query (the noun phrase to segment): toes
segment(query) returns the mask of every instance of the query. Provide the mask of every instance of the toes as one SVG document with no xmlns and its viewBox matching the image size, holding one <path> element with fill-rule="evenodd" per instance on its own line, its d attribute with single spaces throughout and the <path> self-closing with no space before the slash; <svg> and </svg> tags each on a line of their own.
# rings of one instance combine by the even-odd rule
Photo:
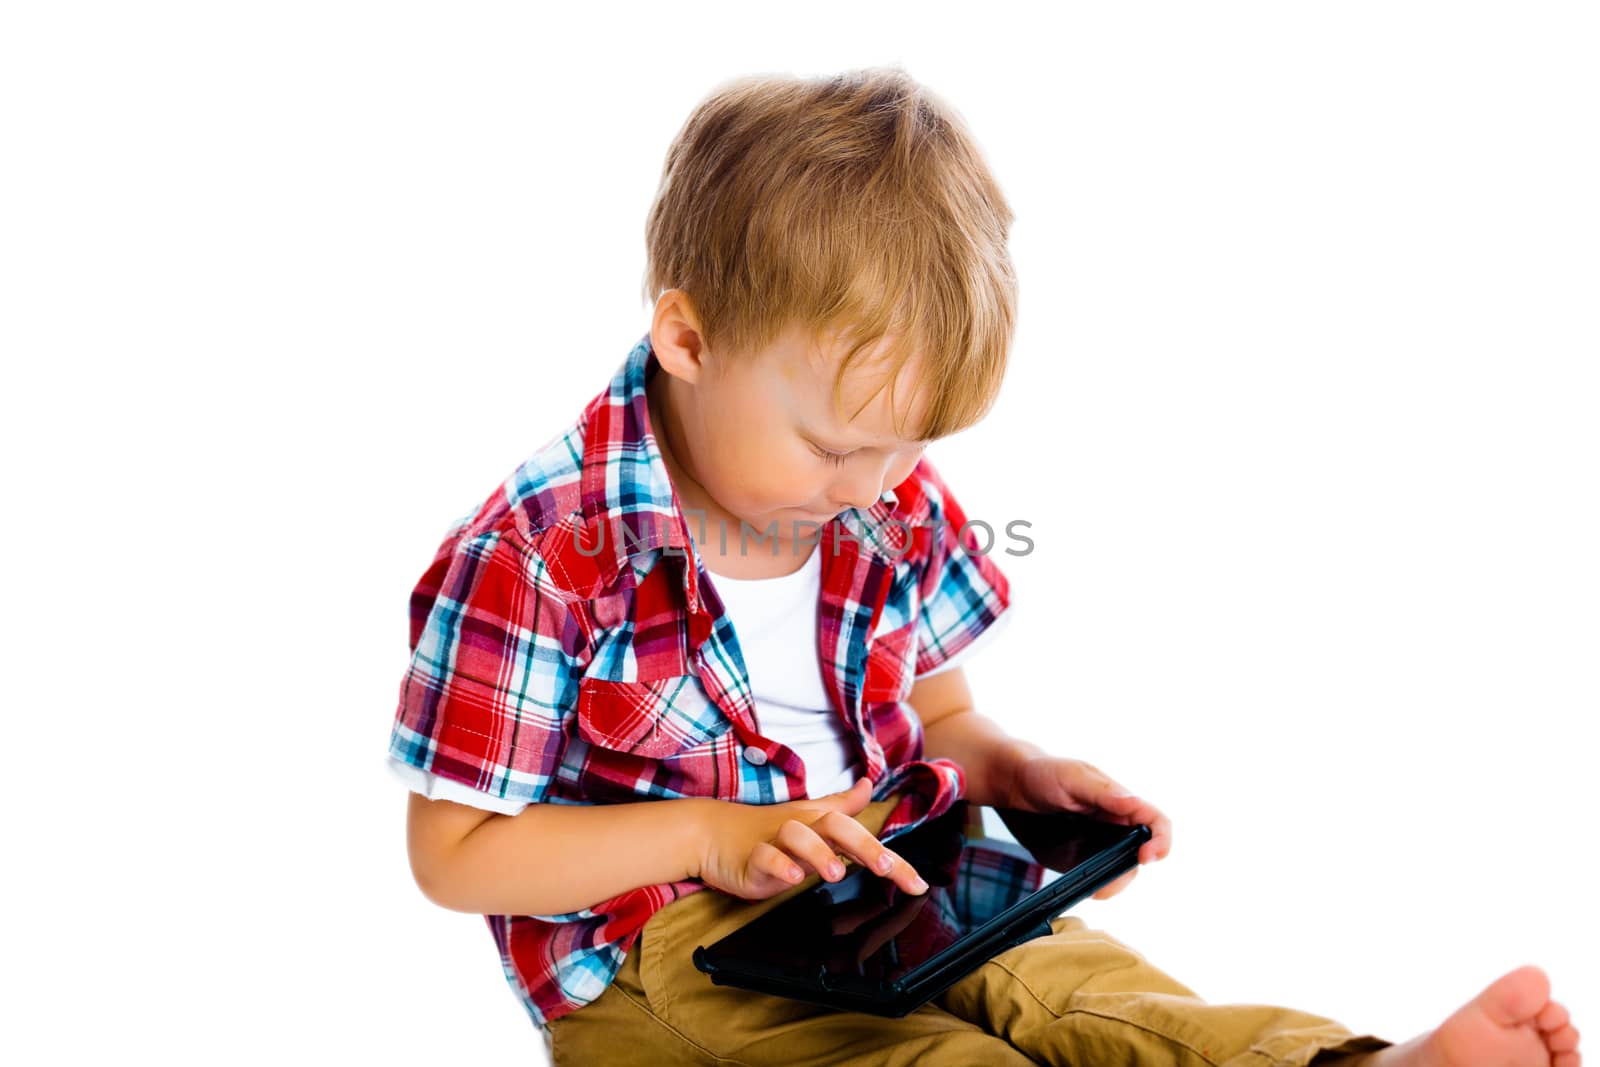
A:
<svg viewBox="0 0 1600 1067">
<path fill-rule="evenodd" d="M 1510 1027 L 1530 1022 L 1549 1002 L 1550 983 L 1547 976 L 1539 967 L 1528 965 L 1510 972 L 1495 981 L 1481 993 L 1478 999 L 1489 1016 L 1500 1025 Z"/>
<path fill-rule="evenodd" d="M 1536 1021 L 1537 1028 L 1542 1031 L 1553 1031 L 1558 1030 L 1568 1022 L 1570 1017 L 1566 1008 L 1558 1002 L 1552 1001 L 1538 1014 Z"/>
<path fill-rule="evenodd" d="M 1567 1026 L 1555 1032 L 1546 1036 L 1545 1041 L 1547 1047 L 1552 1053 L 1569 1052 L 1576 1050 L 1579 1040 L 1579 1033 L 1575 1027 Z"/>
</svg>

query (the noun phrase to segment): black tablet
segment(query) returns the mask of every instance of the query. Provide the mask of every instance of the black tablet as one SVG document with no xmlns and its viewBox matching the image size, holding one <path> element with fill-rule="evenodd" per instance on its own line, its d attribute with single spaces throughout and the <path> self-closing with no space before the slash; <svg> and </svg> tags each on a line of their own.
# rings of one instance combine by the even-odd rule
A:
<svg viewBox="0 0 1600 1067">
<path fill-rule="evenodd" d="M 943 815 L 887 842 L 930 884 L 923 894 L 907 894 L 892 882 L 852 862 L 840 882 L 822 882 L 779 905 L 710 946 L 696 946 L 692 962 L 714 982 L 846 1009 L 898 1018 L 917 1008 L 994 956 L 1023 941 L 1051 932 L 1049 921 L 1136 865 L 1139 846 L 1152 835 L 1145 825 L 1124 826 L 1066 812 L 1044 814 L 1012 809 L 992 809 L 1016 840 L 968 836 L 969 803 L 962 799 Z"/>
</svg>

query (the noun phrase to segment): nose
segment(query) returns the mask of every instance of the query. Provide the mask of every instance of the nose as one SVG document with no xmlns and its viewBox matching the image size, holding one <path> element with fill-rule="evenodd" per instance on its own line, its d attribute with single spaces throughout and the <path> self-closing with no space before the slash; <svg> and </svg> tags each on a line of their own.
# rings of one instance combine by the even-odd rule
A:
<svg viewBox="0 0 1600 1067">
<path fill-rule="evenodd" d="M 876 503 L 888 487 L 881 475 L 881 471 L 870 470 L 863 466 L 859 471 L 842 479 L 832 495 L 837 511 L 853 507 L 862 510 L 866 510 Z"/>
</svg>

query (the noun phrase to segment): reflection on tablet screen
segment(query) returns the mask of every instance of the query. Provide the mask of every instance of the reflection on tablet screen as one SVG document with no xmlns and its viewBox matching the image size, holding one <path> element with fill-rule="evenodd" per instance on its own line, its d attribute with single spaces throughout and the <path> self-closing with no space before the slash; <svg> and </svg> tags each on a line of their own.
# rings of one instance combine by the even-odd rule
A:
<svg viewBox="0 0 1600 1067">
<path fill-rule="evenodd" d="M 1009 809 L 995 811 L 1016 841 L 990 837 L 966 838 L 968 804 L 963 799 L 942 816 L 892 840 L 892 847 L 915 867 L 930 887 L 925 894 L 907 894 L 892 882 L 854 864 L 839 883 L 823 883 L 787 901 L 729 936 L 721 947 L 752 965 L 775 974 L 828 972 L 831 977 L 854 976 L 871 981 L 892 982 L 1127 834 L 1128 828 L 1065 813 L 1040 814 Z"/>
</svg>

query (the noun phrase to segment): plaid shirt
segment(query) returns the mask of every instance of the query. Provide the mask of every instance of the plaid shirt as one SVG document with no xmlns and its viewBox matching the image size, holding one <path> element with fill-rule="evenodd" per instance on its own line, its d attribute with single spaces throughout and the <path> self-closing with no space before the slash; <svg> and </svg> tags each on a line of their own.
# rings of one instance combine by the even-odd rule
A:
<svg viewBox="0 0 1600 1067">
<path fill-rule="evenodd" d="M 758 732 L 748 676 L 733 628 L 698 553 L 649 424 L 645 383 L 660 369 L 646 334 L 575 422 L 517 468 L 489 499 L 453 524 L 410 597 L 410 663 L 402 680 L 388 758 L 481 792 L 487 805 L 513 803 L 606 804 L 692 796 L 764 805 L 806 798 L 805 768 L 798 754 Z M 817 646 L 829 699 L 857 742 L 876 799 L 900 795 L 879 836 L 885 842 L 943 813 L 965 794 L 965 773 L 953 760 L 923 758 L 923 729 L 907 699 L 914 680 L 969 646 L 1010 604 L 1009 582 L 971 535 L 957 537 L 966 516 L 925 456 L 906 479 L 865 511 L 850 508 L 822 526 L 816 550 L 823 553 Z M 565 915 L 485 915 L 511 986 L 539 1026 L 592 1002 L 608 986 L 650 915 L 670 902 L 708 886 L 692 879 L 637 888 Z"/>
</svg>

